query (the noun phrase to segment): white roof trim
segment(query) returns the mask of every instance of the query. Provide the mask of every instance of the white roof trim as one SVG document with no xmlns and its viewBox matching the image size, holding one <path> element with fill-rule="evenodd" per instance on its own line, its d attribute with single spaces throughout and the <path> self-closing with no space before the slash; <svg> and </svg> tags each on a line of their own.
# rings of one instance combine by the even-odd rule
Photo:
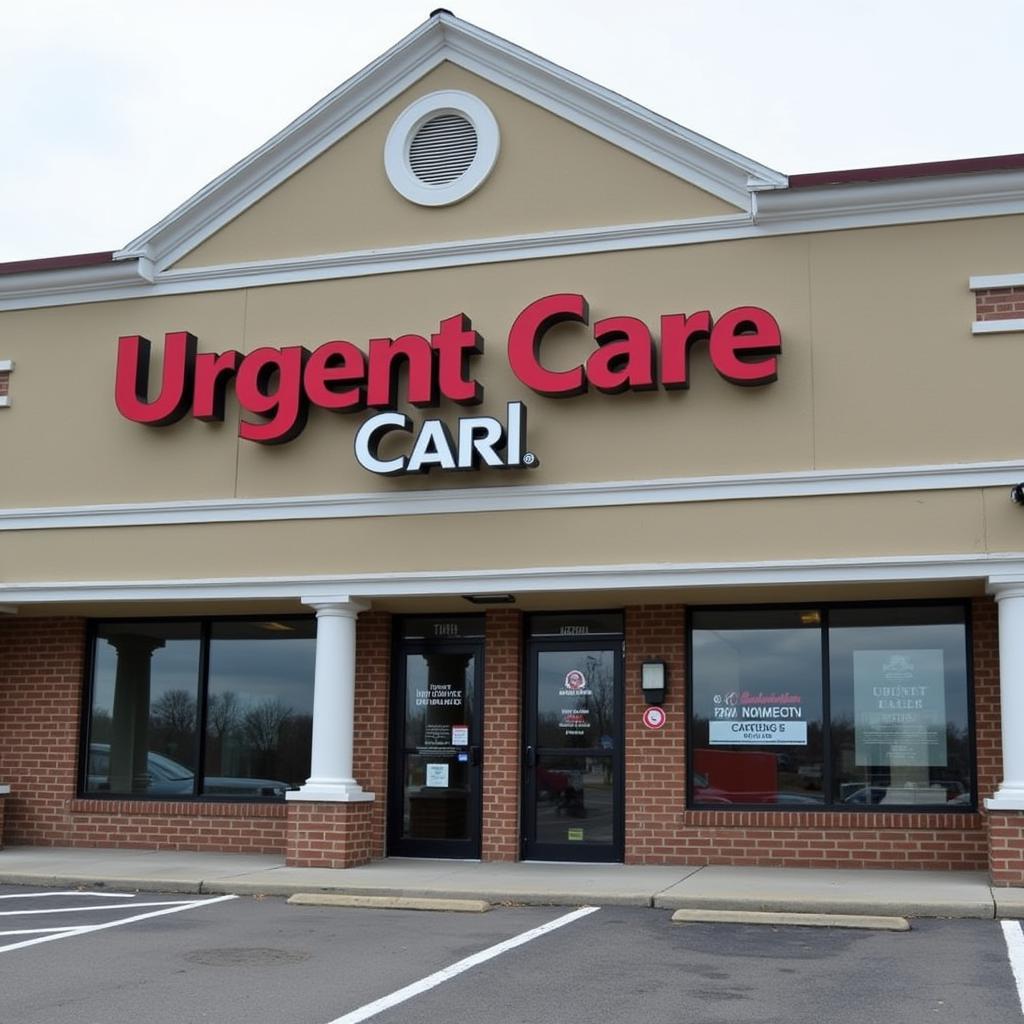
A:
<svg viewBox="0 0 1024 1024">
<path fill-rule="evenodd" d="M 785 188 L 786 176 L 715 143 L 589 81 L 474 26 L 446 14 L 433 17 L 147 231 L 115 253 L 115 260 L 145 255 L 163 270 L 357 127 L 444 60 L 451 61 L 519 95 L 744 210 L 749 210 L 751 188 Z"/>
<path fill-rule="evenodd" d="M 627 481 L 375 492 L 280 498 L 241 498 L 40 508 L 0 509 L 0 532 L 48 529 L 69 529 L 425 515 L 660 504 L 683 504 L 717 501 L 942 490 L 1012 486 L 1024 479 L 1024 461 L 857 469 L 817 470 L 766 474 Z"/>
<path fill-rule="evenodd" d="M 988 334 L 1011 333 L 1024 331 L 1024 319 L 1006 319 L 1002 320 L 996 320 L 976 321 L 972 323 L 972 334 L 977 335 Z"/>
<path fill-rule="evenodd" d="M 608 226 L 272 260 L 156 272 L 148 260 L 55 271 L 0 275 L 0 311 L 163 295 L 185 294 L 483 264 L 706 243 L 716 241 L 1008 215 L 1024 215 L 1024 170 L 760 193 L 755 217 L 742 213 L 685 220 Z"/>
<path fill-rule="evenodd" d="M 985 580 L 990 591 L 1024 582 L 1024 552 L 961 554 L 752 562 L 680 563 L 548 566 L 524 568 L 326 576 L 17 583 L 0 584 L 0 598 L 19 606 L 83 602 L 291 599 L 305 601 L 328 600 L 342 593 L 358 600 L 388 597 L 457 596 L 469 593 L 532 593 L 752 586 L 780 586 L 853 583 L 907 583 Z"/>
<path fill-rule="evenodd" d="M 1024 273 L 1011 273 L 1007 274 L 974 276 L 969 277 L 969 289 L 974 290 L 981 290 L 1024 286 Z"/>
</svg>

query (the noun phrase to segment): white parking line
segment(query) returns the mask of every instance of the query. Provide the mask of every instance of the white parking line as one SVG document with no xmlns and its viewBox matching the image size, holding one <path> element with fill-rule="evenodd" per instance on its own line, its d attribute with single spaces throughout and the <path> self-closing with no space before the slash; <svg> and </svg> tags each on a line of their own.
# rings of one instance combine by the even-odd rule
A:
<svg viewBox="0 0 1024 1024">
<path fill-rule="evenodd" d="M 1011 968 L 1016 985 L 1022 1012 L 1024 1012 L 1024 933 L 1020 921 L 1004 921 L 1001 922 Z"/>
<path fill-rule="evenodd" d="M 328 1024 L 357 1024 L 429 990 L 462 973 L 501 954 L 597 911 L 600 907 L 583 907 L 543 925 L 487 948 L 407 986 L 333 1020 Z"/>
<path fill-rule="evenodd" d="M 102 891 L 55 891 L 49 890 L 44 892 L 0 894 L 0 900 L 7 899 L 19 899 L 78 896 L 85 897 L 135 899 L 138 893 L 117 893 Z"/>
<path fill-rule="evenodd" d="M 102 906 L 93 905 L 78 907 L 65 907 L 55 908 L 51 907 L 22 910 L 0 911 L 0 917 L 89 912 L 94 912 L 110 910 L 125 910 L 125 904 L 100 905 Z M 174 901 L 140 902 L 131 904 L 132 908 L 140 907 L 146 907 L 194 904 L 195 900 L 178 900 Z"/>
<path fill-rule="evenodd" d="M 55 934 L 41 935 L 35 938 L 0 946 L 0 953 L 9 952 L 39 944 L 113 928 L 147 919 L 206 906 L 239 898 L 234 895 L 226 895 L 208 899 L 192 901 L 184 903 L 178 902 L 167 904 L 161 904 L 162 909 L 132 916 L 118 920 L 94 925 L 85 925 L 67 929 Z"/>
</svg>

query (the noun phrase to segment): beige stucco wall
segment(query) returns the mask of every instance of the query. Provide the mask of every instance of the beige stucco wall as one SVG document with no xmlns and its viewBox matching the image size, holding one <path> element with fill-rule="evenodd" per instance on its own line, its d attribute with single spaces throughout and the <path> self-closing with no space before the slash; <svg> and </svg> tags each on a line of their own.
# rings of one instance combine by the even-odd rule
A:
<svg viewBox="0 0 1024 1024">
<path fill-rule="evenodd" d="M 10 409 L 0 410 L 0 435 L 5 461 L 4 508 L 209 498 L 366 492 L 401 493 L 414 489 L 641 479 L 982 461 L 1020 458 L 1019 380 L 1024 379 L 1024 349 L 1017 335 L 972 337 L 973 299 L 966 285 L 970 273 L 1018 267 L 1023 217 L 1006 217 L 581 256 L 143 300 L 0 313 L 0 357 L 15 359 Z M 314 409 L 304 433 L 292 443 L 270 448 L 237 439 L 238 409 L 232 400 L 223 425 L 187 420 L 166 428 L 148 428 L 122 419 L 112 403 L 116 340 L 122 334 L 144 333 L 160 352 L 164 331 L 191 329 L 206 351 L 348 339 L 363 347 L 369 337 L 435 330 L 440 319 L 464 310 L 485 338 L 486 350 L 473 367 L 486 389 L 484 412 L 503 412 L 506 400 L 521 399 L 529 406 L 529 444 L 543 463 L 535 470 L 390 479 L 360 469 L 351 453 L 354 433 L 367 414 L 338 415 Z M 775 313 L 785 337 L 778 382 L 758 388 L 738 388 L 717 377 L 702 346 L 695 351 L 691 390 L 551 399 L 535 395 L 511 377 L 505 351 L 507 331 L 518 311 L 539 296 L 558 290 L 581 291 L 590 300 L 592 320 L 615 314 L 637 314 L 656 329 L 659 314 L 759 304 Z M 572 326 L 545 343 L 543 359 L 555 368 L 570 366 L 593 348 L 588 329 Z M 450 421 L 467 412 L 448 405 L 439 412 Z"/>
<path fill-rule="evenodd" d="M 560 229 L 684 219 L 737 213 L 737 208 L 495 85 L 455 65 L 445 62 L 178 262 L 180 268 L 542 232 Z M 442 88 L 468 91 L 488 104 L 500 125 L 501 147 L 497 163 L 485 186 L 460 203 L 440 210 L 414 205 L 397 194 L 386 179 L 383 156 L 385 141 L 394 121 L 412 101 Z"/>
<path fill-rule="evenodd" d="M 916 554 L 982 553 L 986 546 L 982 493 L 956 491 L 650 506 L 356 519 L 13 532 L 0 533 L 0 575 L 2 582 L 319 576 L 554 566 L 737 562 Z"/>
</svg>

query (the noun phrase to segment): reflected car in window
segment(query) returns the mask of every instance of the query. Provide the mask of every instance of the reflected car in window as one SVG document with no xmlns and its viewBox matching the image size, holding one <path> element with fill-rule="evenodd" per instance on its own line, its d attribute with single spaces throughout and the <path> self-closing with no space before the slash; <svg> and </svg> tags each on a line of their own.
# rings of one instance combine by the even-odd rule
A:
<svg viewBox="0 0 1024 1024">
<path fill-rule="evenodd" d="M 170 758 L 151 750 L 147 755 L 148 786 L 132 795 L 161 796 L 191 796 L 195 794 L 194 775 L 189 769 Z M 299 788 L 283 781 L 255 778 L 206 777 L 202 795 L 247 798 L 258 797 L 283 799 L 286 792 Z M 89 793 L 110 792 L 109 769 L 110 745 L 106 743 L 91 743 L 89 754 L 87 789 Z"/>
</svg>

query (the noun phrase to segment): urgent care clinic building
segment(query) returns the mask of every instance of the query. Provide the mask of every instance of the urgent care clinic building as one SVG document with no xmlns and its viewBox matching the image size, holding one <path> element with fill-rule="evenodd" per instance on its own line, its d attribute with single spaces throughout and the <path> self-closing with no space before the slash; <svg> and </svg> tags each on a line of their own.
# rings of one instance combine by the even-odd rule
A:
<svg viewBox="0 0 1024 1024">
<path fill-rule="evenodd" d="M 291 865 L 344 867 L 383 857 L 990 870 L 996 884 L 1024 884 L 1024 511 L 1012 499 L 1024 477 L 1024 156 L 785 177 L 442 11 L 123 250 L 0 266 L 0 607 L 0 819 L 3 843 L 280 853 Z"/>
</svg>

